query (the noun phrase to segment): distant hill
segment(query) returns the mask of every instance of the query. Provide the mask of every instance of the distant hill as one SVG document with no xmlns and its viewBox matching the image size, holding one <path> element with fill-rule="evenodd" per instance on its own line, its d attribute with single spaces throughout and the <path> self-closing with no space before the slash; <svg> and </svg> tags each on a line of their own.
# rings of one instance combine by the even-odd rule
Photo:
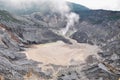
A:
<svg viewBox="0 0 120 80">
<path fill-rule="evenodd" d="M 32 5 L 30 8 L 17 10 L 8 7 L 4 7 L 4 6 L 0 1 L 0 8 L 5 10 L 0 10 L 0 76 L 0 80 L 3 80 L 1 77 L 2 77 L 6 78 L 4 80 L 26 80 L 28 79 L 23 79 L 24 75 L 28 73 L 29 75 L 29 69 L 33 68 L 33 72 L 38 73 L 43 78 L 39 80 L 119 80 L 120 76 L 120 69 L 119 71 L 120 65 L 120 11 L 116 11 L 96 10 L 92 10 L 88 8 L 78 4 L 67 2 L 68 6 L 70 7 L 73 12 L 77 13 L 80 17 L 79 21 L 72 25 L 67 32 L 68 35 L 63 36 L 62 31 L 62 30 L 66 28 L 66 25 L 70 24 L 70 21 L 72 23 L 71 19 L 66 18 L 66 16 L 62 16 L 56 13 L 49 8 L 49 2 L 46 4 L 40 5 L 43 7 L 39 7 L 36 5 Z M 65 60 L 67 58 L 69 62 L 73 64 L 73 65 L 67 64 L 69 65 L 65 66 L 53 64 L 44 65 L 43 62 L 37 62 L 30 59 L 27 59 L 26 56 L 23 51 L 26 50 L 31 50 L 31 48 L 38 48 L 34 46 L 31 45 L 45 44 L 54 42 L 58 42 L 56 41 L 62 41 L 67 44 L 61 47 L 72 50 L 70 51 L 80 49 L 81 53 L 88 52 L 89 50 L 87 49 L 88 51 L 84 51 L 85 46 L 79 46 L 79 43 L 89 44 L 91 45 L 98 46 L 101 50 L 98 54 L 99 56 L 98 61 L 96 56 L 90 54 L 90 55 L 85 61 L 86 64 L 82 64 L 77 60 L 79 56 L 74 55 L 75 53 L 80 54 L 80 52 L 73 51 L 72 58 L 76 56 L 76 59 L 72 59 L 68 58 L 70 54 L 66 51 L 62 49 L 58 51 L 63 52 L 65 52 L 64 51 L 68 53 L 68 56 L 67 53 L 64 57 Z M 56 44 L 58 45 L 53 47 L 55 48 L 50 49 L 54 53 L 50 52 L 55 55 L 59 56 L 55 50 L 58 50 L 60 45 Z M 52 58 L 54 59 L 50 61 L 56 61 L 54 62 L 59 63 L 56 58 Z M 49 48 L 48 50 L 45 46 L 41 45 L 41 46 L 45 47 L 45 50 L 49 52 Z M 90 52 L 96 48 L 91 47 L 93 48 L 90 48 Z M 73 39 L 73 42 L 76 41 L 73 45 L 71 39 Z M 48 57 L 44 57 L 46 61 Z M 38 57 L 38 58 L 41 57 L 41 53 Z M 43 50 L 39 52 L 43 52 L 46 55 Z M 54 71 L 59 73 L 53 73 Z M 45 67 L 46 68 L 42 68 L 42 66 Z M 17 13 L 16 16 L 14 13 Z M 21 15 L 17 15 L 18 14 L 23 14 Z M 46 13 L 48 14 L 44 14 L 44 12 Z M 26 48 L 30 47 L 30 49 Z M 63 59 L 59 59 L 59 60 L 63 60 Z M 45 73 L 43 70 L 45 69 Z M 34 79 L 28 78 L 32 80 Z M 69 48 L 67 46 L 68 44 Z M 89 55 L 89 53 L 86 54 Z M 28 15 L 23 15 L 26 14 Z M 75 43 L 78 42 L 77 44 Z M 64 61 L 59 61 L 62 62 Z"/>
<path fill-rule="evenodd" d="M 71 11 L 76 12 L 82 11 L 86 11 L 90 10 L 90 9 L 82 5 L 74 3 L 68 2 L 67 3 L 69 7 L 70 7 Z"/>
<path fill-rule="evenodd" d="M 30 14 L 34 12 L 41 12 L 45 13 L 46 11 L 49 12 L 50 12 L 50 9 L 49 2 L 45 2 L 47 3 L 43 5 L 43 4 L 39 6 L 40 5 L 36 5 L 34 4 L 30 6 L 32 7 L 20 9 L 17 9 L 4 5 L 5 3 L 4 2 L 0 2 L 0 9 L 3 10 L 9 11 L 9 12 L 17 14 L 22 14 L 22 15 L 26 14 Z M 83 11 L 84 10 L 85 11 L 90 9 L 82 5 L 70 2 L 67 2 L 68 6 L 70 7 L 71 11 L 76 12 Z M 41 6 L 43 7 L 40 7 Z"/>
</svg>

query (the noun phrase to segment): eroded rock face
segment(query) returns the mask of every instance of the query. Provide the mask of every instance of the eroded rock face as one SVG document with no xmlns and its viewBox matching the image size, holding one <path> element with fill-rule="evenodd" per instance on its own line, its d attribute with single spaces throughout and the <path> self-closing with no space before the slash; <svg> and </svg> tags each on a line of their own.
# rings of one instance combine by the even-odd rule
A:
<svg viewBox="0 0 120 80">
<path fill-rule="evenodd" d="M 40 43 L 42 44 L 47 43 L 54 42 L 58 40 L 61 40 L 66 43 L 71 44 L 71 42 L 67 39 L 65 39 L 65 38 L 61 36 L 56 34 L 50 30 L 46 29 L 43 30 L 36 27 L 31 27 L 27 28 L 27 27 L 22 28 L 16 27 L 9 27 L 5 25 L 1 24 L 0 25 L 0 71 L 1 75 L 3 75 L 5 79 L 5 80 L 9 79 L 7 80 L 24 80 L 24 78 L 23 76 L 28 72 L 30 71 L 28 70 L 32 68 L 33 70 L 34 71 L 39 74 L 39 77 L 37 79 L 42 76 L 43 77 L 49 79 L 50 77 L 50 76 L 45 74 L 45 73 L 41 71 L 40 67 L 37 67 L 38 63 L 39 65 L 40 63 L 36 61 L 30 60 L 27 59 L 25 54 L 20 51 L 24 51 L 24 48 L 29 47 L 29 45 L 34 44 L 40 44 Z"/>
<path fill-rule="evenodd" d="M 79 31 L 75 32 L 71 37 L 73 39 L 74 39 L 79 43 L 86 43 L 93 44 L 90 40 L 90 39 L 87 34 L 87 33 Z"/>
<path fill-rule="evenodd" d="M 25 74 L 28 70 L 29 68 L 33 67 L 37 69 L 37 67 L 35 65 L 39 64 L 38 63 L 34 61 L 30 60 L 28 60 L 26 59 L 26 55 L 23 53 L 18 52 L 21 51 L 23 47 L 19 47 L 21 46 L 19 45 L 23 43 L 18 41 L 17 40 L 18 37 L 13 34 L 15 33 L 13 33 L 7 29 L 6 29 L 7 27 L 6 26 L 1 24 L 0 27 L 1 27 L 0 32 L 1 32 L 0 35 L 0 40 L 1 38 L 0 44 L 1 48 L 0 46 L 0 74 L 5 77 L 3 78 L 6 80 L 23 80 L 23 75 L 25 75 Z M 14 39 L 13 37 L 14 35 Z"/>
<path fill-rule="evenodd" d="M 15 18 L 10 15 L 9 14 L 10 17 L 6 19 L 7 18 L 2 15 L 0 18 L 0 30 L 0 75 L 4 77 L 5 79 L 6 80 L 24 80 L 27 73 L 31 75 L 31 70 L 30 72 L 31 67 L 33 69 L 32 73 L 34 77 L 38 77 L 35 79 L 56 80 L 68 80 L 66 79 L 73 80 L 107 80 L 105 79 L 112 80 L 118 80 L 120 75 L 119 71 L 120 69 L 120 29 L 119 25 L 120 20 L 119 16 L 120 12 L 104 11 L 98 10 L 100 11 L 86 11 L 76 12 L 81 15 L 81 21 L 74 26 L 74 27 L 76 31 L 75 33 L 71 32 L 72 30 L 67 31 L 70 33 L 74 33 L 69 37 L 80 43 L 89 44 L 96 45 L 100 47 L 102 51 L 98 52 L 100 59 L 96 59 L 96 57 L 92 55 L 88 56 L 88 57 L 85 64 L 76 65 L 74 65 L 80 61 L 76 62 L 75 60 L 70 60 L 73 65 L 69 66 L 65 66 L 56 64 L 45 64 L 43 69 L 43 64 L 44 63 L 35 61 L 28 59 L 27 58 L 25 54 L 20 51 L 22 51 L 26 50 L 24 49 L 32 46 L 31 45 L 48 43 L 55 42 L 60 40 L 64 42 L 66 45 L 71 44 L 73 45 L 71 41 L 63 36 L 59 35 L 62 33 L 57 34 L 58 31 L 66 26 L 66 19 L 56 15 L 50 14 L 46 14 L 49 16 L 43 15 L 38 15 L 38 13 L 32 14 L 31 15 L 17 16 L 17 18 Z M 5 15 L 9 15 L 5 11 Z M 55 46 L 56 48 L 57 50 L 57 46 Z M 77 46 L 73 46 L 74 48 Z"/>
</svg>

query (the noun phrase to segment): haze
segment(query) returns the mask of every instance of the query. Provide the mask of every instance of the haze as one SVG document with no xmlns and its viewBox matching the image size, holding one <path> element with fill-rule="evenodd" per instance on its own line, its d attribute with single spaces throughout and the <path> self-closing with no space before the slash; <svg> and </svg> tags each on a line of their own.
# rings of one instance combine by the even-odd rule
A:
<svg viewBox="0 0 120 80">
<path fill-rule="evenodd" d="M 91 9 L 100 9 L 111 10 L 115 10 L 120 11 L 120 0 L 66 0 L 69 1 L 74 2 L 80 4 L 81 4 Z"/>
<path fill-rule="evenodd" d="M 0 0 L 1 1 L 5 4 L 4 5 L 10 6 L 9 5 L 13 6 L 17 8 L 23 8 L 24 7 L 25 9 L 27 4 L 27 7 L 30 7 L 31 4 L 37 4 L 41 3 L 45 1 L 48 1 L 55 2 L 55 4 L 64 3 L 64 1 L 69 1 L 84 5 L 85 6 L 91 9 L 100 9 L 111 10 L 115 10 L 120 11 L 120 0 L 59 0 L 61 1 L 57 0 L 28 0 L 30 1 L 26 0 Z"/>
</svg>

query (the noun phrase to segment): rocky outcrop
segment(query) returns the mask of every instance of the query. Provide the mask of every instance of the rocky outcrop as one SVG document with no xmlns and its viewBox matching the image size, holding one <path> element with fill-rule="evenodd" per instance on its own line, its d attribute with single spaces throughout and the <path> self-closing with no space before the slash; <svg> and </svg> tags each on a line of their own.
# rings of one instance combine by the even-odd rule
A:
<svg viewBox="0 0 120 80">
<path fill-rule="evenodd" d="M 13 33 L 9 30 L 6 28 L 8 27 L 2 24 L 0 26 L 0 74 L 5 78 L 3 79 L 2 80 L 6 79 L 4 80 L 23 80 L 23 75 L 24 75 L 28 72 L 30 68 L 36 69 L 38 69 L 37 72 L 41 72 L 42 73 L 39 68 L 38 68 L 35 66 L 39 63 L 37 62 L 36 62 L 32 60 L 28 60 L 26 59 L 26 55 L 24 55 L 26 54 L 19 52 L 23 50 L 24 46 L 20 46 L 23 45 L 21 41 L 19 40 L 17 36 L 13 35 L 15 34 Z"/>
<path fill-rule="evenodd" d="M 39 77 L 37 79 L 41 77 L 42 80 L 42 78 L 46 79 L 45 78 L 49 79 L 50 77 L 43 72 L 41 70 L 37 65 L 41 63 L 31 60 L 29 60 L 27 59 L 25 54 L 20 51 L 24 51 L 24 49 L 30 47 L 30 45 L 35 44 L 42 44 L 46 43 L 55 42 L 59 40 L 61 40 L 66 43 L 71 44 L 71 42 L 67 39 L 66 39 L 62 36 L 59 35 L 55 33 L 51 30 L 46 28 L 39 28 L 38 26 L 30 25 L 32 24 L 27 24 L 27 22 L 24 23 L 24 24 L 21 22 L 15 22 L 10 19 L 9 18 L 7 23 L 4 19 L 1 19 L 0 30 L 0 75 L 2 75 L 5 80 L 25 80 L 27 79 L 23 76 L 31 71 L 28 70 L 32 69 L 35 73 L 39 74 Z M 4 18 L 6 18 L 3 15 L 1 16 Z M 11 18 L 13 18 L 12 15 Z M 30 79 L 28 78 L 27 78 L 28 80 Z"/>
<path fill-rule="evenodd" d="M 56 70 L 56 76 L 54 76 L 54 74 L 51 69 L 44 72 L 39 68 L 38 69 L 37 65 L 42 63 L 34 62 L 36 61 L 26 59 L 26 55 L 20 51 L 24 51 L 24 49 L 30 47 L 30 45 L 35 44 L 41 44 L 53 42 L 60 40 L 61 40 L 66 43 L 71 44 L 69 40 L 59 34 L 62 34 L 57 32 L 66 26 L 66 19 L 57 14 L 46 14 L 42 15 L 38 13 L 30 14 L 32 15 L 14 16 L 14 17 L 7 12 L 5 11 L 0 11 L 0 41 L 0 78 L 4 80 L 24 80 L 24 78 L 26 78 L 25 80 L 35 77 L 43 79 L 47 79 L 47 80 L 55 78 L 55 80 L 67 80 L 67 79 L 72 80 L 108 80 L 119 80 L 120 72 L 120 25 L 119 27 L 120 21 L 120 12 L 112 11 L 95 10 L 95 11 L 90 10 L 88 11 L 83 11 L 75 12 L 79 14 L 80 14 L 81 18 L 79 22 L 80 23 L 75 24 L 73 28 L 77 31 L 74 34 L 71 29 L 67 32 L 72 33 L 73 33 L 70 37 L 80 43 L 85 43 L 99 46 L 99 47 L 103 50 L 97 54 L 101 57 L 97 61 L 96 59 L 91 62 L 88 60 L 93 58 L 89 57 L 90 58 L 86 60 L 86 64 L 82 65 L 73 65 L 72 67 L 68 67 L 59 65 L 50 64 L 53 65 L 54 70 Z M 31 73 L 30 69 L 34 70 Z M 63 68 L 59 70 L 58 71 L 59 68 Z"/>
<path fill-rule="evenodd" d="M 120 44 L 120 30 L 119 25 L 120 17 L 118 16 L 120 13 L 120 12 L 116 12 L 106 11 L 98 10 L 100 11 L 90 11 L 90 12 L 85 14 L 85 13 L 86 11 L 83 12 L 84 14 L 80 14 L 84 16 L 81 16 L 81 20 L 82 19 L 78 26 L 77 27 L 78 30 L 70 37 L 76 40 L 78 41 L 76 42 L 81 42 L 81 41 L 85 43 L 89 43 L 89 42 L 96 45 L 100 46 L 102 50 L 103 51 L 98 53 L 98 55 L 102 58 L 98 60 L 101 62 L 96 64 L 94 65 L 89 65 L 90 68 L 86 68 L 86 70 L 84 71 L 88 77 L 89 80 L 107 80 L 105 79 L 112 80 L 118 80 L 120 75 L 120 69 L 119 65 L 120 65 L 119 61 L 120 57 L 119 55 L 120 51 L 119 52 Z M 98 21 L 98 23 L 92 23 L 95 21 L 96 22 Z M 98 14 L 99 12 L 103 14 Z M 105 16 L 101 18 L 100 16 Z M 82 33 L 80 32 L 84 32 L 84 34 Z M 95 14 L 95 16 L 92 15 Z M 85 16 L 86 15 L 88 16 Z"/>
</svg>

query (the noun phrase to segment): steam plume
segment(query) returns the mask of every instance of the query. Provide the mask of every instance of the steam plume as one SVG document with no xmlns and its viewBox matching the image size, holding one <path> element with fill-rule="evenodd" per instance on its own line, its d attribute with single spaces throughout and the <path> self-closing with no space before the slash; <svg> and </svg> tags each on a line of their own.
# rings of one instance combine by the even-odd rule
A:
<svg viewBox="0 0 120 80">
<path fill-rule="evenodd" d="M 67 14 L 67 20 L 68 18 L 67 23 L 67 24 L 65 28 L 61 30 L 62 34 L 65 35 L 66 35 L 68 31 L 70 28 L 71 26 L 72 28 L 75 24 L 75 23 L 79 21 L 79 15 L 75 14 L 77 13 L 70 12 L 72 13 Z"/>
<path fill-rule="evenodd" d="M 60 33 L 61 31 L 63 35 L 67 35 L 66 34 L 70 28 L 70 27 L 74 27 L 74 24 L 79 21 L 79 16 L 75 13 L 70 11 L 70 9 L 65 0 L 28 0 L 30 1 L 26 0 L 0 0 L 0 5 L 2 4 L 4 9 L 8 10 L 9 11 L 13 11 L 13 13 L 15 9 L 16 10 L 20 11 L 30 9 L 34 6 L 38 8 L 44 8 L 42 7 L 46 5 L 48 9 L 49 7 L 51 11 L 56 12 L 61 14 L 61 16 L 67 18 L 67 22 L 66 27 L 61 30 Z"/>
</svg>

